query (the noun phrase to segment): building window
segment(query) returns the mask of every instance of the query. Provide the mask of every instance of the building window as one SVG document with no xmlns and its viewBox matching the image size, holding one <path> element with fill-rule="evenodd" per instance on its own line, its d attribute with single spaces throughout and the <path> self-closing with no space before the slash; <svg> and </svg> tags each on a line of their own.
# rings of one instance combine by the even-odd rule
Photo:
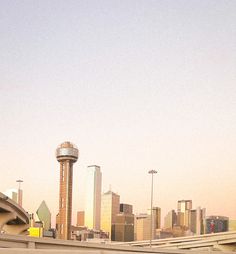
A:
<svg viewBox="0 0 236 254">
<path fill-rule="evenodd" d="M 61 208 L 65 207 L 64 206 L 64 198 L 61 197 Z"/>
</svg>

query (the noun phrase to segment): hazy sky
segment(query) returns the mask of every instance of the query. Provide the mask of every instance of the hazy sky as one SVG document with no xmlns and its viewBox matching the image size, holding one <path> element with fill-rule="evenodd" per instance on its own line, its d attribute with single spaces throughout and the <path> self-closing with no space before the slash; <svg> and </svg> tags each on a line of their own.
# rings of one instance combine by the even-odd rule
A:
<svg viewBox="0 0 236 254">
<path fill-rule="evenodd" d="M 53 220 L 58 210 L 59 188 L 59 165 L 55 158 L 55 149 L 62 141 L 69 140 L 75 143 L 80 151 L 80 158 L 74 166 L 73 213 L 84 208 L 86 165 L 96 164 L 101 166 L 103 177 L 103 191 L 107 191 L 111 185 L 112 190 L 120 194 L 122 202 L 134 204 L 134 212 L 146 212 L 150 204 L 150 190 L 151 176 L 146 172 L 155 168 L 158 172 L 154 179 L 154 205 L 162 207 L 162 217 L 171 209 L 176 208 L 178 199 L 192 199 L 194 207 L 201 206 L 207 208 L 207 214 L 224 215 L 236 219 L 236 33 L 236 1 L 204 0 L 151 1 L 143 0 L 60 1 L 0 0 L 0 7 L 0 155 L 0 192 L 17 186 L 16 179 L 23 178 L 24 200 L 24 207 L 34 213 L 44 199 L 53 213 Z"/>
</svg>

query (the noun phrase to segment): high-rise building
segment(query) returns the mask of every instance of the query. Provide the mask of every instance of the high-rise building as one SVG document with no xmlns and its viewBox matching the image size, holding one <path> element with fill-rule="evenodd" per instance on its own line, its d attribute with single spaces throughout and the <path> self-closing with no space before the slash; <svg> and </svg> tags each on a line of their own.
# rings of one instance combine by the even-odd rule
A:
<svg viewBox="0 0 236 254">
<path fill-rule="evenodd" d="M 126 242 L 133 241 L 134 239 L 134 214 L 131 214 L 122 212 L 118 214 L 117 214 L 115 219 L 115 223 L 112 224 L 112 231 L 111 240 L 114 241 Z"/>
<path fill-rule="evenodd" d="M 229 230 L 229 218 L 224 216 L 207 216 L 205 222 L 205 232 L 206 234 L 211 233 L 225 232 Z"/>
<path fill-rule="evenodd" d="M 85 216 L 85 212 L 83 211 L 78 211 L 77 214 L 77 226 L 85 226 L 84 220 Z"/>
<path fill-rule="evenodd" d="M 149 210 L 148 213 L 150 214 L 140 214 L 135 216 L 134 225 L 134 240 L 140 241 L 145 240 L 150 240 L 151 223 L 152 221 L 152 239 L 155 239 L 160 228 L 161 218 L 161 208 L 157 207 L 153 207 L 152 220 L 151 219 L 151 214 Z"/>
<path fill-rule="evenodd" d="M 191 210 L 192 208 L 192 200 L 179 200 L 177 206 L 177 212 L 183 212 L 183 213 L 187 210 Z"/>
<path fill-rule="evenodd" d="M 177 206 L 177 225 L 180 226 L 185 227 L 189 227 L 190 225 L 190 212 L 192 208 L 192 200 L 179 200 Z"/>
<path fill-rule="evenodd" d="M 153 207 L 153 215 L 154 219 L 153 217 L 154 221 L 154 229 L 160 229 L 161 227 L 161 208 L 159 207 Z"/>
<path fill-rule="evenodd" d="M 164 228 L 167 229 L 173 229 L 173 228 L 177 223 L 177 216 L 175 210 L 171 210 L 171 212 L 170 210 L 166 216 L 165 215 L 164 222 Z"/>
<path fill-rule="evenodd" d="M 201 209 L 199 206 L 197 209 L 191 209 L 190 214 L 190 225 L 189 229 L 195 234 L 199 235 L 204 233 L 204 225 L 206 210 L 205 208 Z"/>
<path fill-rule="evenodd" d="M 120 212 L 123 213 L 129 214 L 133 214 L 133 206 L 129 204 L 127 204 L 121 203 L 120 206 Z"/>
<path fill-rule="evenodd" d="M 78 149 L 70 142 L 66 141 L 59 146 L 56 150 L 56 157 L 60 165 L 60 179 L 59 202 L 59 213 L 57 216 L 57 238 L 62 239 L 71 239 L 71 231 L 72 209 L 72 194 L 73 172 L 73 164 L 77 161 L 79 153 Z"/>
<path fill-rule="evenodd" d="M 43 226 L 44 230 L 48 230 L 51 229 L 51 213 L 45 201 L 42 201 L 42 202 L 39 207 L 37 211 L 36 212 L 37 215 L 40 221 L 43 222 Z"/>
<path fill-rule="evenodd" d="M 135 216 L 134 225 L 134 240 L 139 241 L 145 240 L 149 240 L 150 238 L 150 232 L 151 220 L 151 216 L 147 214 L 140 214 Z"/>
<path fill-rule="evenodd" d="M 102 174 L 100 170 L 100 166 L 93 165 L 87 167 L 87 185 L 86 190 L 85 211 L 85 224 L 89 229 L 93 229 L 100 230 L 101 209 L 101 190 Z"/>
<path fill-rule="evenodd" d="M 120 204 L 120 213 L 116 215 L 115 221 L 116 222 L 112 224 L 112 233 L 111 240 L 116 241 L 126 242 L 135 240 L 134 239 L 134 221 L 133 206 L 129 204 L 122 204 L 124 203 Z"/>
<path fill-rule="evenodd" d="M 101 229 L 109 234 L 109 238 L 111 239 L 111 236 L 112 224 L 116 223 L 115 222 L 116 216 L 119 212 L 120 208 L 120 196 L 117 194 L 111 191 L 108 191 L 102 195 L 101 202 Z"/>
</svg>

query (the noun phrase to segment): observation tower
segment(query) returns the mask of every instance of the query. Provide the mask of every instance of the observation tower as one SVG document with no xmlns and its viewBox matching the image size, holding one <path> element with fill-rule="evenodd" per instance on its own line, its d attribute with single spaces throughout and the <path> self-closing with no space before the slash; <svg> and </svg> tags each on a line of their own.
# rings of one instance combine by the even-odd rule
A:
<svg viewBox="0 0 236 254">
<path fill-rule="evenodd" d="M 56 157 L 60 165 L 60 179 L 59 202 L 59 213 L 57 216 L 57 238 L 66 240 L 71 239 L 71 232 L 72 210 L 72 194 L 73 172 L 73 165 L 77 160 L 79 155 L 79 151 L 75 145 L 68 141 L 66 141 L 60 145 L 56 150 Z"/>
</svg>

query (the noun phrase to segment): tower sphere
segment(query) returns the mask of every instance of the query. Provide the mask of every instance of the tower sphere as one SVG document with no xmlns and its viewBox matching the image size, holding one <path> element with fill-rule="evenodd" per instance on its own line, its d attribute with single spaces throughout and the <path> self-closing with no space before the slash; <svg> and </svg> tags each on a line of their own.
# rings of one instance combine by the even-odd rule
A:
<svg viewBox="0 0 236 254">
<path fill-rule="evenodd" d="M 68 141 L 66 141 L 61 144 L 60 144 L 56 150 L 56 157 L 59 162 L 65 160 L 69 160 L 73 162 L 76 162 L 79 156 L 79 151 L 77 147 L 72 143 Z"/>
</svg>

